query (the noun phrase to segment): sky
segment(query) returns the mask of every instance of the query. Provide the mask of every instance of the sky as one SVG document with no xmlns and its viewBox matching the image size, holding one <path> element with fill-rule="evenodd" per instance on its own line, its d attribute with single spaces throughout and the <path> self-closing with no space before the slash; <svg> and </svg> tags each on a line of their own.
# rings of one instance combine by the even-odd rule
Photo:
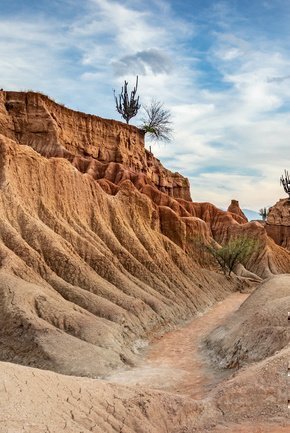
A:
<svg viewBox="0 0 290 433">
<path fill-rule="evenodd" d="M 0 0 L 0 86 L 7 90 L 40 91 L 71 108 L 104 117 L 121 120 L 114 103 L 113 88 L 118 92 L 126 79 L 132 88 L 138 73 L 140 101 L 146 106 L 153 99 L 161 101 L 172 114 L 173 140 L 165 144 L 145 142 L 166 167 L 188 177 L 191 184 L 191 193 L 193 201 L 208 201 L 226 209 L 231 199 L 239 200 L 241 207 L 255 210 L 272 205 L 285 194 L 278 182 L 284 169 L 290 169 L 290 0 L 145 0 L 48 0 Z M 139 119 L 137 115 L 131 123 L 138 126 Z"/>
</svg>

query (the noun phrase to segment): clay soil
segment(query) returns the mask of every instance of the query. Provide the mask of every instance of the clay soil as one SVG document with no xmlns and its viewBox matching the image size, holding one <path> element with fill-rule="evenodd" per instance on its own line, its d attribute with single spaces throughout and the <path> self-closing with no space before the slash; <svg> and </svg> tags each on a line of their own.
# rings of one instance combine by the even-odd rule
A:
<svg viewBox="0 0 290 433">
<path fill-rule="evenodd" d="M 216 388 L 222 387 L 237 370 L 231 369 L 225 370 L 214 364 L 203 344 L 205 338 L 213 329 L 227 321 L 230 315 L 238 309 L 248 295 L 238 293 L 234 293 L 202 315 L 198 316 L 175 331 L 169 332 L 151 343 L 143 350 L 142 359 L 137 367 L 117 372 L 108 376 L 106 380 L 101 380 L 60 375 L 52 372 L 3 363 L 0 372 L 0 382 L 3 382 L 2 417 L 0 415 L 0 432 L 7 433 L 48 433 L 58 433 L 68 431 L 75 433 L 87 432 L 104 433 L 118 432 L 131 433 L 163 433 L 167 432 L 182 433 L 284 433 L 289 432 L 289 425 L 286 418 L 283 422 L 266 422 L 243 419 L 236 422 L 230 421 L 207 405 Z M 202 411 L 203 422 L 198 416 Z"/>
<path fill-rule="evenodd" d="M 237 369 L 223 369 L 213 363 L 204 345 L 204 340 L 211 331 L 226 321 L 232 313 L 238 310 L 240 306 L 247 298 L 249 294 L 234 293 L 202 315 L 195 318 L 179 329 L 167 333 L 160 338 L 152 342 L 143 352 L 143 358 L 138 367 L 128 370 L 119 371 L 106 378 L 111 382 L 126 385 L 165 391 L 178 394 L 196 400 L 204 400 L 209 397 L 212 390 L 235 373 Z M 242 433 L 289 433 L 289 425 L 277 425 L 243 422 L 239 424 L 227 424 L 214 425 L 202 431 L 217 433 L 229 432 Z M 201 431 L 197 429 L 191 431 Z"/>
<path fill-rule="evenodd" d="M 195 399 L 201 399 L 205 398 L 211 389 L 224 379 L 232 374 L 233 370 L 226 370 L 213 367 L 202 345 L 203 340 L 214 328 L 223 323 L 230 314 L 237 310 L 242 303 L 248 296 L 247 294 L 235 293 L 223 301 L 219 303 L 202 315 L 195 318 L 179 329 L 168 333 L 159 339 L 154 341 L 148 348 L 144 350 L 144 358 L 137 368 L 117 372 L 108 377 L 110 381 L 124 384 L 140 386 L 146 386 L 155 389 L 177 393 L 189 396 Z"/>
</svg>

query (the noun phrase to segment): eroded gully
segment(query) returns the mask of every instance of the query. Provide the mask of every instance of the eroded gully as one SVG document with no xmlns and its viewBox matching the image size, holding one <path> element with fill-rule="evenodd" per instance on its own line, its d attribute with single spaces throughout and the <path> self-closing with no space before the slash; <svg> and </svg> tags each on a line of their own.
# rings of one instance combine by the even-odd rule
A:
<svg viewBox="0 0 290 433">
<path fill-rule="evenodd" d="M 116 372 L 111 375 L 107 379 L 112 382 L 138 386 L 145 386 L 150 388 L 178 393 L 183 395 L 187 395 L 195 399 L 202 399 L 206 397 L 210 390 L 232 373 L 232 371 L 215 368 L 211 365 L 207 355 L 202 348 L 201 342 L 211 330 L 224 322 L 229 315 L 236 311 L 248 295 L 236 292 L 232 294 L 224 300 L 214 306 L 204 314 L 194 318 L 184 326 L 177 330 L 167 333 L 159 339 L 151 343 L 144 353 L 143 358 L 138 367 L 123 371 Z"/>
</svg>

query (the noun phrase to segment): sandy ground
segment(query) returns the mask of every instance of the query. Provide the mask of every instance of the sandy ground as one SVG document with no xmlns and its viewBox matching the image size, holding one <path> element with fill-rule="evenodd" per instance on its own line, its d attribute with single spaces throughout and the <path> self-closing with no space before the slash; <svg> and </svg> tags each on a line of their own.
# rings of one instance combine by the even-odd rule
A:
<svg viewBox="0 0 290 433">
<path fill-rule="evenodd" d="M 210 331 L 228 319 L 232 312 L 236 311 L 248 296 L 244 294 L 236 293 L 231 295 L 223 302 L 218 304 L 201 316 L 195 318 L 180 329 L 168 333 L 152 343 L 143 351 L 143 360 L 138 367 L 125 371 L 119 371 L 103 380 L 60 375 L 52 372 L 5 363 L 0 364 L 0 433 L 59 433 L 63 432 L 78 433 L 219 433 L 289 433 L 290 429 L 287 419 L 265 423 L 252 421 L 243 417 L 236 423 L 224 417 L 210 401 L 211 391 L 229 377 L 236 370 L 213 369 L 201 342 Z"/>
<path fill-rule="evenodd" d="M 211 390 L 234 373 L 237 369 L 230 369 L 214 368 L 202 343 L 204 339 L 212 330 L 226 321 L 232 313 L 239 309 L 240 305 L 248 298 L 249 294 L 234 293 L 202 315 L 195 318 L 180 329 L 168 333 L 151 344 L 144 352 L 144 358 L 138 367 L 129 370 L 116 372 L 107 378 L 110 382 L 139 387 L 173 392 L 197 400 L 207 399 Z M 205 430 L 199 428 L 188 430 L 193 432 L 230 433 L 290 433 L 288 419 L 282 425 L 245 422 L 238 424 L 222 424 L 209 427 Z"/>
<path fill-rule="evenodd" d="M 129 385 L 144 386 L 159 390 L 169 391 L 189 396 L 195 399 L 201 399 L 205 398 L 211 389 L 224 379 L 228 377 L 232 374 L 232 370 L 215 369 L 209 364 L 209 360 L 201 347 L 201 343 L 211 330 L 217 326 L 222 324 L 231 313 L 237 310 L 242 303 L 248 296 L 248 294 L 234 293 L 202 315 L 198 316 L 181 328 L 175 331 L 166 334 L 158 340 L 152 343 L 149 348 L 145 350 L 144 359 L 137 368 L 123 371 L 118 371 L 106 378 L 111 382 Z"/>
</svg>

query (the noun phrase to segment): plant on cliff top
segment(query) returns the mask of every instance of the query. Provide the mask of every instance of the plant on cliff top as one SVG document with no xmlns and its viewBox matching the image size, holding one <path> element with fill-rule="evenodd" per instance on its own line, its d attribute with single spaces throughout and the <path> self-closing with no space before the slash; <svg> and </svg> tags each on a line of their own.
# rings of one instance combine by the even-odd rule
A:
<svg viewBox="0 0 290 433">
<path fill-rule="evenodd" d="M 144 106 L 144 110 L 146 115 L 141 119 L 142 123 L 140 127 L 151 139 L 156 139 L 159 141 L 170 141 L 172 133 L 171 123 L 171 115 L 170 111 L 163 108 L 163 105 L 160 101 L 152 100 L 149 106 Z"/>
<path fill-rule="evenodd" d="M 286 170 L 284 170 L 284 175 L 281 176 L 280 181 L 280 185 L 281 183 L 283 187 L 285 192 L 289 195 L 289 201 L 290 199 L 290 179 L 289 172 Z"/>
<path fill-rule="evenodd" d="M 259 213 L 263 220 L 264 221 L 265 221 L 267 217 L 269 212 L 265 206 L 264 208 L 260 209 Z"/>
<path fill-rule="evenodd" d="M 115 94 L 115 89 L 114 92 L 114 96 L 117 110 L 122 116 L 126 121 L 127 125 L 132 117 L 136 116 L 141 106 L 139 103 L 139 95 L 136 99 L 136 95 L 138 86 L 138 75 L 136 78 L 136 84 L 131 93 L 130 98 L 128 92 L 128 82 L 126 81 L 124 82 L 124 86 L 122 87 L 121 92 L 118 97 Z"/>
</svg>

